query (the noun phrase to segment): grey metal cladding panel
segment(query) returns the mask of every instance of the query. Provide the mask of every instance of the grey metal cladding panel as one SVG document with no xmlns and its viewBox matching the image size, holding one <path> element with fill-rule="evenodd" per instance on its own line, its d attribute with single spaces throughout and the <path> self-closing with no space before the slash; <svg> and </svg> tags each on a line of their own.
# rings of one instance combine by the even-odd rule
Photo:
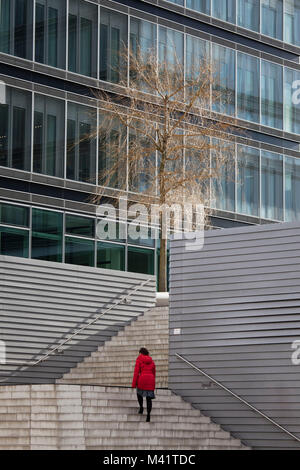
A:
<svg viewBox="0 0 300 470">
<path fill-rule="evenodd" d="M 54 380 L 72 367 L 114 335 L 127 324 L 155 304 L 156 280 L 154 276 L 69 265 L 10 257 L 0 256 L 0 275 L 2 282 L 0 288 L 0 339 L 6 342 L 7 352 L 7 361 L 35 362 L 82 326 L 109 307 L 113 307 L 109 313 L 96 323 L 89 326 L 68 343 L 63 356 L 53 356 L 38 366 L 21 368 L 9 363 L 3 369 L 1 374 L 7 383 L 46 383 Z M 130 305 L 113 305 L 117 300 L 126 295 L 146 280 L 150 280 L 148 284 L 138 290 L 132 295 Z"/>
<path fill-rule="evenodd" d="M 236 399 L 176 358 L 175 353 L 181 354 L 196 365 L 293 433 L 300 436 L 300 366 L 292 363 L 293 342 L 300 339 L 300 222 L 237 228 L 206 232 L 202 250 L 186 252 L 185 241 L 171 240 L 170 259 L 170 335 L 169 386 L 251 447 L 261 449 L 300 448 L 300 444 L 264 419 L 258 418 L 256 414 Z M 181 335 L 173 335 L 174 328 L 181 328 Z"/>
</svg>

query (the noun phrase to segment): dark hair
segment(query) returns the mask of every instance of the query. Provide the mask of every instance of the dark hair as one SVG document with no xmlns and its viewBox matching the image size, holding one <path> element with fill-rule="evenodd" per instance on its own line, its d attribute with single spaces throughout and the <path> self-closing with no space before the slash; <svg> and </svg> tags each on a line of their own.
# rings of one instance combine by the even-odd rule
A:
<svg viewBox="0 0 300 470">
<path fill-rule="evenodd" d="M 149 353 L 147 349 L 143 347 L 139 350 L 139 353 L 145 355 L 149 355 Z"/>
</svg>

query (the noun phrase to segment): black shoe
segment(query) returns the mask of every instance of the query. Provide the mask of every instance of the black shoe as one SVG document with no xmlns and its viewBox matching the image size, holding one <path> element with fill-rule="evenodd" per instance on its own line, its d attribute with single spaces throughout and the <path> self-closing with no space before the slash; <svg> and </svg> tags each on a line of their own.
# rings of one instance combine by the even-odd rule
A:
<svg viewBox="0 0 300 470">
<path fill-rule="evenodd" d="M 143 407 L 140 407 L 139 414 L 143 414 Z"/>
<path fill-rule="evenodd" d="M 147 417 L 146 422 L 150 422 L 150 414 L 147 414 Z"/>
</svg>

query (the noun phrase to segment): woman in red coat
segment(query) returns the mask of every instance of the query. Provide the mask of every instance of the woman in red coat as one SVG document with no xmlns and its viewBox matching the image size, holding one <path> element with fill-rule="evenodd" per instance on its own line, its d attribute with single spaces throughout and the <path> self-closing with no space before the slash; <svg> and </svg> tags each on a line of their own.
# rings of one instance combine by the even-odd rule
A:
<svg viewBox="0 0 300 470">
<path fill-rule="evenodd" d="M 139 352 L 140 354 L 136 360 L 132 385 L 133 388 L 137 388 L 137 397 L 140 407 L 139 413 L 142 414 L 143 412 L 143 397 L 146 397 L 147 405 L 147 417 L 146 422 L 150 422 L 150 415 L 152 408 L 152 399 L 155 399 L 155 395 L 154 393 L 155 387 L 155 383 L 156 367 L 154 362 L 150 356 L 148 350 L 145 348 L 141 348 Z"/>
</svg>

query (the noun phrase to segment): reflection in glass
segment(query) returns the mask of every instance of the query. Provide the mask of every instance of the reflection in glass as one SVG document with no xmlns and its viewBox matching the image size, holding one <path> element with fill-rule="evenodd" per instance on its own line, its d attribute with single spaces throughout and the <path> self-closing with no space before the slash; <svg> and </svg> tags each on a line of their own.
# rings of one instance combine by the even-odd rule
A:
<svg viewBox="0 0 300 470">
<path fill-rule="evenodd" d="M 159 29 L 159 61 L 162 65 L 166 64 L 183 66 L 183 60 L 184 52 L 183 54 L 184 42 L 184 35 L 178 31 L 172 30 L 168 28 L 160 26 Z"/>
<path fill-rule="evenodd" d="M 261 23 L 261 33 L 266 35 L 277 39 L 282 40 L 283 22 L 283 0 L 261 0 L 261 16 L 262 14 Z"/>
<path fill-rule="evenodd" d="M 300 134 L 300 115 L 299 96 L 299 92 L 296 90 L 299 90 L 300 76 L 300 71 L 290 69 L 286 67 L 284 73 L 285 80 L 284 85 L 284 131 Z M 293 88 L 293 84 L 298 80 L 298 84 L 297 88 Z"/>
<path fill-rule="evenodd" d="M 111 81 L 109 82 L 117 83 L 127 78 L 126 59 L 123 54 L 124 49 L 126 50 L 127 45 L 128 23 L 128 17 L 123 14 L 117 13 L 111 10 L 106 10 L 105 8 L 101 8 L 100 19 L 101 23 L 100 28 L 100 80 Z"/>
<path fill-rule="evenodd" d="M 75 235 L 86 236 L 92 238 L 94 238 L 95 234 L 95 219 L 92 218 L 82 217 L 76 215 L 66 214 L 66 233 Z"/>
<path fill-rule="evenodd" d="M 230 211 L 235 211 L 235 166 L 234 162 L 235 156 L 234 145 L 221 140 L 213 139 L 212 142 L 212 151 L 211 153 L 212 169 L 215 176 L 212 181 L 212 206 L 218 209 Z M 224 154 L 224 159 L 222 160 L 221 154 Z"/>
<path fill-rule="evenodd" d="M 237 5 L 238 9 L 238 25 L 247 29 L 259 32 L 260 16 L 260 0 L 236 0 L 238 1 Z"/>
<path fill-rule="evenodd" d="M 97 6 L 91 3 L 80 0 L 70 0 L 69 7 L 69 35 L 68 58 L 68 70 L 85 75 L 93 77 L 97 77 L 97 34 L 98 12 Z"/>
<path fill-rule="evenodd" d="M 97 267 L 100 268 L 117 270 L 124 271 L 125 269 L 125 246 L 115 244 L 98 242 L 97 247 Z"/>
<path fill-rule="evenodd" d="M 261 154 L 261 217 L 266 219 L 281 220 L 283 219 L 283 160 L 282 155 L 264 151 L 262 151 Z"/>
<path fill-rule="evenodd" d="M 11 27 L 10 29 L 11 12 L 10 8 L 12 3 L 11 0 L 1 0 L 0 5 L 1 6 L 0 11 L 0 51 L 6 53 L 10 54 L 10 33 Z"/>
<path fill-rule="evenodd" d="M 213 111 L 219 112 L 231 115 L 235 115 L 235 52 L 234 50 L 213 44 L 212 49 L 212 58 L 215 75 L 215 79 L 213 83 L 213 86 L 216 92 L 213 99 Z"/>
<path fill-rule="evenodd" d="M 283 69 L 281 66 L 262 60 L 261 63 L 261 123 L 268 126 L 282 129 L 283 123 Z"/>
<path fill-rule="evenodd" d="M 0 223 L 7 225 L 12 225 L 24 227 L 29 227 L 29 208 L 10 204 L 2 203 L 4 204 L 0 204 Z"/>
<path fill-rule="evenodd" d="M 65 25 L 66 17 L 66 5 L 65 0 L 37 0 L 36 6 L 35 23 L 35 60 L 38 62 L 47 64 L 54 67 L 65 68 L 66 42 L 66 29 Z"/>
<path fill-rule="evenodd" d="M 95 259 L 95 245 L 94 241 L 89 240 L 85 240 L 78 238 L 69 237 L 65 237 L 65 263 L 72 264 L 87 266 L 93 267 L 95 262 L 94 257 Z"/>
<path fill-rule="evenodd" d="M 186 0 L 186 7 L 199 12 L 209 15 L 210 13 L 210 0 Z"/>
<path fill-rule="evenodd" d="M 235 24 L 236 20 L 236 0 L 212 0 L 212 16 L 213 16 L 224 21 L 227 21 Z"/>
<path fill-rule="evenodd" d="M 237 59 L 237 114 L 239 118 L 250 121 L 259 122 L 259 94 L 260 87 L 259 72 L 259 59 L 249 55 L 238 52 Z"/>
<path fill-rule="evenodd" d="M 65 106 L 64 101 L 51 98 L 41 95 L 35 95 L 34 114 L 34 137 L 33 160 L 33 172 L 46 174 L 59 177 L 63 177 L 64 171 L 64 148 L 65 110 Z"/>
<path fill-rule="evenodd" d="M 32 59 L 32 54 L 33 22 L 32 17 L 33 11 L 32 4 L 33 2 L 29 0 L 11 0 L 11 7 L 12 9 L 14 3 L 14 28 L 13 41 L 14 47 L 13 54 L 19 57 L 28 59 Z M 11 13 L 13 10 L 11 9 Z"/>
<path fill-rule="evenodd" d="M 0 225 L 0 254 L 2 255 L 19 257 L 28 258 L 29 254 L 29 231 L 22 230 L 13 228 L 1 227 Z"/>
<path fill-rule="evenodd" d="M 6 86 L 6 104 L 0 104 L 0 165 L 23 170 L 30 171 L 31 143 L 31 93 L 26 91 L 21 91 Z"/>
<path fill-rule="evenodd" d="M 67 178 L 72 180 L 88 182 L 94 184 L 96 180 L 96 140 L 95 136 L 96 120 L 96 111 L 92 108 L 88 108 L 88 107 L 68 102 L 68 108 L 67 131 Z"/>
<path fill-rule="evenodd" d="M 63 214 L 56 212 L 33 208 L 32 211 L 32 258 L 49 261 L 62 262 L 62 246 L 63 224 Z"/>
<path fill-rule="evenodd" d="M 259 216 L 259 166 L 260 154 L 259 150 L 248 146 L 238 145 L 237 148 L 237 212 L 253 216 Z"/>
<path fill-rule="evenodd" d="M 289 157 L 285 157 L 285 221 L 291 221 L 300 220 L 300 159 Z"/>
<path fill-rule="evenodd" d="M 300 27 L 299 29 L 300 21 L 300 0 L 285 0 L 284 3 L 284 41 L 288 43 L 300 46 Z"/>
<path fill-rule="evenodd" d="M 155 251 L 154 250 L 138 248 L 128 246 L 128 272 L 136 272 L 140 273 L 154 275 L 154 255 Z"/>
</svg>

